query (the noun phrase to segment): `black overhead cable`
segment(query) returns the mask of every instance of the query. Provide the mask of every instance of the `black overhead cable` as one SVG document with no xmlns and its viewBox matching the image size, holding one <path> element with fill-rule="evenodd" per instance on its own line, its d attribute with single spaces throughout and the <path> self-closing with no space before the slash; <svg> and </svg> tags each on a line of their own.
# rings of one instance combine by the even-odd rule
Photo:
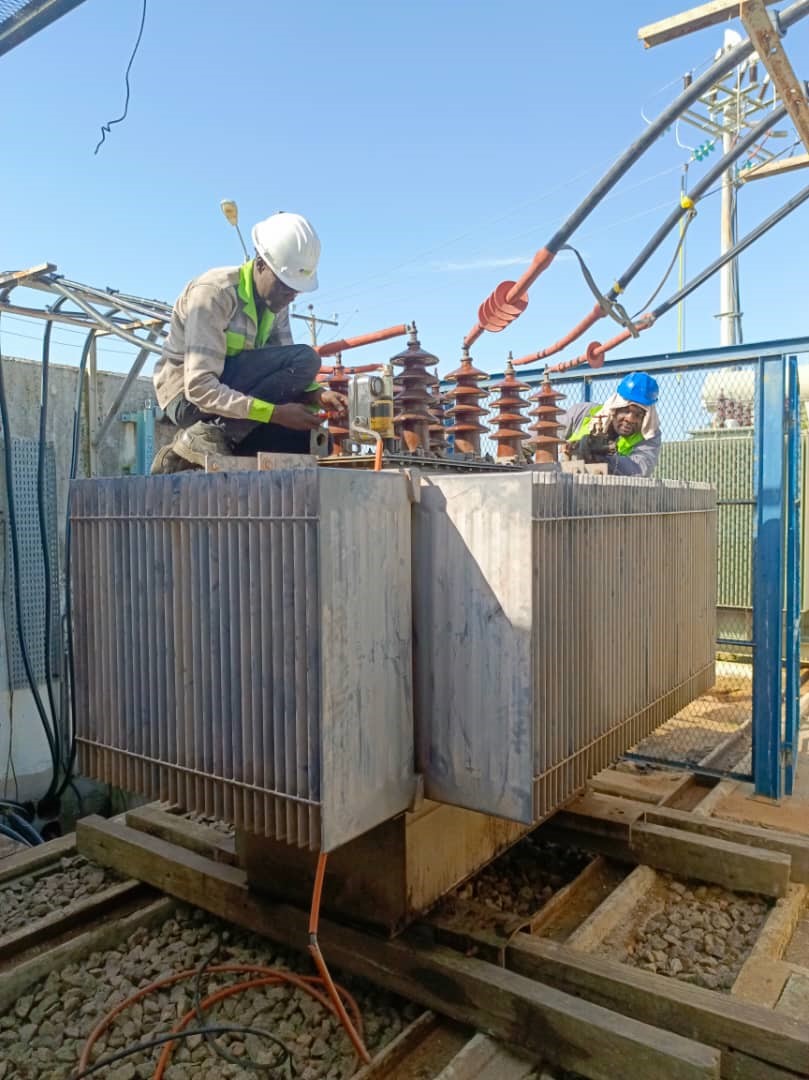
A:
<svg viewBox="0 0 809 1080">
<path fill-rule="evenodd" d="M 111 126 L 121 122 L 127 117 L 131 91 L 129 79 L 131 69 L 141 41 L 145 24 L 147 0 L 142 0 L 142 12 L 139 30 L 125 73 L 125 100 L 123 112 L 120 117 L 111 120 L 101 126 L 101 137 L 94 150 L 94 154 L 97 155 L 106 138 L 107 134 L 111 133 Z"/>
</svg>

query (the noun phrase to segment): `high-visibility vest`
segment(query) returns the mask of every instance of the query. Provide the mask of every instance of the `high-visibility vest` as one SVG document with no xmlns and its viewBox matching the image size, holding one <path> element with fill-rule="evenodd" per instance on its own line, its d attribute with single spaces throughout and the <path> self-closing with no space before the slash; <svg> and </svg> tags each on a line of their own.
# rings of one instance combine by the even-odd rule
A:
<svg viewBox="0 0 809 1080">
<path fill-rule="evenodd" d="M 603 406 L 598 404 L 593 406 L 582 420 L 577 429 L 568 437 L 567 442 L 574 443 L 580 441 L 585 435 L 589 434 L 594 417 L 602 410 Z M 619 436 L 616 442 L 616 452 L 622 456 L 628 456 L 631 452 L 644 438 L 640 431 L 628 437 Z"/>
<path fill-rule="evenodd" d="M 232 356 L 247 349 L 259 348 L 267 343 L 275 317 L 273 312 L 266 308 L 258 322 L 253 283 L 253 273 L 254 259 L 241 266 L 239 275 L 238 294 L 243 306 L 236 314 L 230 325 L 235 329 L 226 330 L 226 356 Z"/>
</svg>

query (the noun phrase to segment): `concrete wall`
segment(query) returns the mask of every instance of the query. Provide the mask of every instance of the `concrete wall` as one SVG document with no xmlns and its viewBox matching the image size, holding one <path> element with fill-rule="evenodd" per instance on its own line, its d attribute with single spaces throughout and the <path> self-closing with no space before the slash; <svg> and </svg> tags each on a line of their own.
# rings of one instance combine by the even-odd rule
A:
<svg viewBox="0 0 809 1080">
<path fill-rule="evenodd" d="M 0 599 L 5 632 L 0 635 L 0 797 L 26 799 L 42 796 L 50 778 L 50 755 L 30 689 L 9 690 L 6 643 L 17 630 L 6 618 L 5 604 Z M 50 364 L 48 438 L 55 448 L 57 489 L 57 520 L 61 553 L 63 546 L 74 410 L 78 374 L 76 366 Z M 12 437 L 38 439 L 41 384 L 41 365 L 34 361 L 3 357 L 2 362 Z M 134 471 L 135 439 L 133 426 L 115 419 L 103 444 L 97 450 L 94 475 L 117 475 Z M 114 401 L 124 380 L 121 374 L 100 372 L 97 381 L 97 415 L 100 423 Z M 135 411 L 154 399 L 151 378 L 138 378 L 130 389 L 121 411 Z M 79 476 L 90 475 L 89 461 L 87 396 L 85 392 L 82 410 Z M 4 525 L 7 512 L 5 478 L 0 468 L 0 511 Z M 0 567 L 5 567 L 5 530 L 0 528 Z M 44 685 L 39 690 L 46 701 Z"/>
</svg>

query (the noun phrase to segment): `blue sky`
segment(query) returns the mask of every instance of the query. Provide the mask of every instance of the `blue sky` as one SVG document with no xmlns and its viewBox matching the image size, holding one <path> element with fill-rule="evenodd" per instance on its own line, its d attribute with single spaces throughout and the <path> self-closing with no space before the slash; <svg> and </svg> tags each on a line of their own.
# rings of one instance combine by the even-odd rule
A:
<svg viewBox="0 0 809 1080">
<path fill-rule="evenodd" d="M 683 71 L 703 67 L 723 40 L 720 28 L 647 51 L 636 40 L 636 28 L 689 5 L 669 0 L 582 1 L 577 6 L 525 0 L 497 6 L 488 0 L 312 0 L 284 5 L 251 0 L 225 5 L 204 0 L 149 0 L 143 41 L 132 71 L 130 112 L 94 157 L 100 125 L 122 111 L 124 71 L 138 27 L 142 0 L 89 0 L 0 60 L 5 161 L 0 266 L 16 269 L 50 259 L 68 278 L 172 301 L 189 278 L 211 266 L 237 263 L 241 256 L 237 238 L 218 210 L 222 197 L 237 199 L 246 236 L 253 221 L 280 208 L 309 215 L 324 243 L 315 311 L 340 320 L 339 337 L 416 319 L 423 345 L 441 357 L 440 372 L 455 366 L 480 303 L 502 278 L 516 277 L 609 164 L 642 131 L 641 107 L 652 117 L 677 93 Z M 658 141 L 574 236 L 602 288 L 608 288 L 677 198 L 684 152 L 671 133 Z M 740 260 L 746 341 L 806 334 L 808 203 Z M 509 350 L 520 356 L 559 338 L 593 303 L 574 261 L 560 258 L 532 289 L 529 309 L 506 332 L 485 335 L 472 352 L 479 367 L 498 372 Z M 741 234 L 809 181 L 809 170 L 746 186 L 739 195 Z M 718 281 L 714 278 L 687 305 L 686 346 L 718 345 Z M 706 199 L 688 235 L 688 271 L 696 271 L 719 252 L 718 196 Z M 1 323 L 3 353 L 37 357 L 41 328 L 5 316 Z M 658 353 L 677 347 L 676 315 L 671 314 L 621 355 Z M 632 286 L 626 305 L 635 311 L 653 290 L 673 252 L 673 239 Z M 808 21 L 791 30 L 785 42 L 801 78 L 809 75 Z M 54 360 L 76 361 L 80 338 L 62 329 L 55 336 Z M 127 367 L 127 347 L 114 341 L 100 350 L 103 367 Z M 384 345 L 355 353 L 356 362 L 381 361 L 401 346 Z M 614 324 L 600 323 L 594 336 L 613 336 Z M 693 163 L 689 174 L 696 181 L 708 164 Z M 685 128 L 680 137 L 693 144 L 700 138 Z"/>
</svg>

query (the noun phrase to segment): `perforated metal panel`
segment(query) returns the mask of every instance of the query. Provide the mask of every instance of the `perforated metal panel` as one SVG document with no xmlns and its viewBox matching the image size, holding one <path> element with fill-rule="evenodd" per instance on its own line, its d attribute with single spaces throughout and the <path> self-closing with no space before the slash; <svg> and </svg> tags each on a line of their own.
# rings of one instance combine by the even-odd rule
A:
<svg viewBox="0 0 809 1080">
<path fill-rule="evenodd" d="M 39 683 L 45 679 L 45 578 L 38 509 L 37 488 L 38 441 L 12 438 L 11 445 L 17 535 L 20 560 L 20 583 L 23 630 L 34 677 Z M 46 448 L 45 465 L 45 490 L 46 532 L 50 559 L 53 605 L 51 624 L 51 672 L 58 675 L 60 659 L 60 606 L 55 459 L 53 447 L 49 444 Z M 9 518 L 3 471 L 0 470 L 3 495 L 5 556 L 4 583 L 5 615 L 7 626 L 9 687 L 14 690 L 28 685 L 17 629 L 14 587 L 14 569 Z"/>
</svg>

